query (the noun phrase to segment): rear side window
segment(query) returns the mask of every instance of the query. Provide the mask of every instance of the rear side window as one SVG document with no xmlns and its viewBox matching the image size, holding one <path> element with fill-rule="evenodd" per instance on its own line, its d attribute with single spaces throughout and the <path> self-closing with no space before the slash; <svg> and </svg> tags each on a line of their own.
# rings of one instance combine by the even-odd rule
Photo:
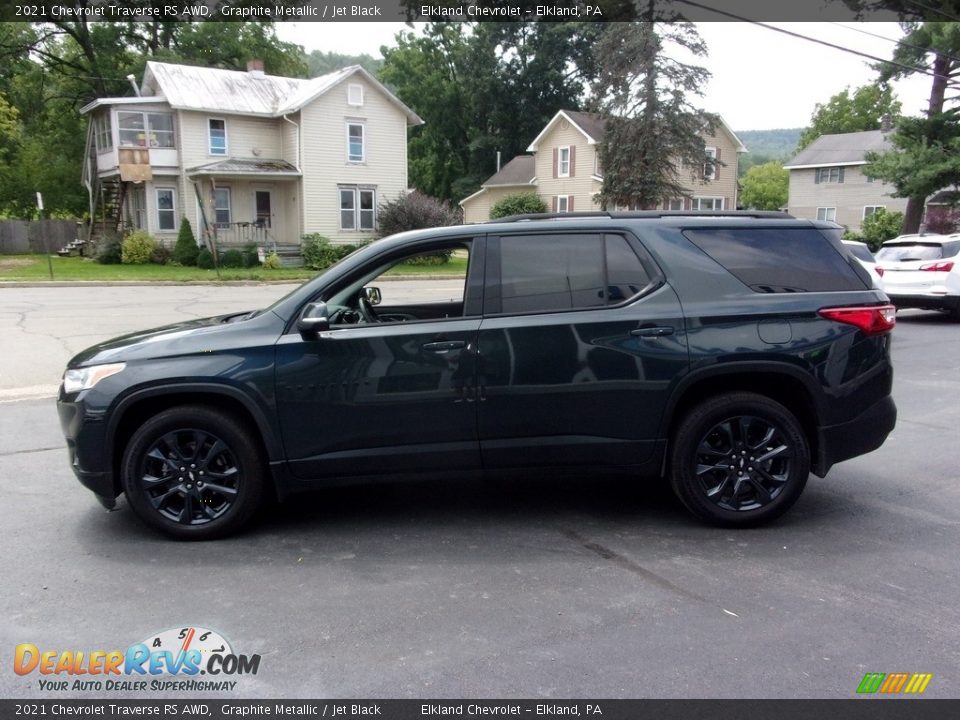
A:
<svg viewBox="0 0 960 720">
<path fill-rule="evenodd" d="M 811 292 L 862 290 L 867 287 L 854 269 L 823 234 L 814 229 L 802 228 L 766 229 L 760 228 L 711 228 L 684 231 L 686 237 L 743 283 L 756 292 L 767 293 Z"/>
<path fill-rule="evenodd" d="M 890 262 L 900 262 L 934 260 L 956 256 L 960 250 L 960 242 L 949 242 L 941 244 L 927 243 L 916 243 L 889 245 L 882 246 L 876 256 L 878 260 Z"/>
<path fill-rule="evenodd" d="M 633 297 L 652 285 L 651 275 L 623 236 L 609 234 L 578 234 L 574 235 L 538 235 L 506 236 L 500 237 L 500 263 L 501 307 L 493 311 L 508 313 L 541 312 L 593 308 L 620 303 Z"/>
<path fill-rule="evenodd" d="M 845 244 L 845 247 L 850 251 L 852 255 L 860 260 L 872 263 L 876 261 L 870 250 L 864 245 L 857 245 Z"/>
</svg>

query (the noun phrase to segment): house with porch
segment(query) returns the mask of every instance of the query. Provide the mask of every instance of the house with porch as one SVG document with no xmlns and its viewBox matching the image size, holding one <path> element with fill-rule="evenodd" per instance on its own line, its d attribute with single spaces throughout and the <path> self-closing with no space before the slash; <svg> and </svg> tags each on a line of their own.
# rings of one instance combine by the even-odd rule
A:
<svg viewBox="0 0 960 720">
<path fill-rule="evenodd" d="M 246 72 L 150 61 L 134 96 L 100 98 L 80 110 L 90 118 L 83 178 L 90 197 L 91 229 L 144 229 L 168 246 L 174 243 L 183 217 L 188 218 L 199 241 L 214 240 L 218 247 L 247 245 L 298 248 L 303 234 L 320 233 L 339 243 L 353 243 L 372 238 L 377 228 L 377 204 L 407 191 L 407 129 L 423 121 L 360 65 L 308 80 L 267 75 L 260 61 L 251 61 Z"/>
<path fill-rule="evenodd" d="M 527 149 L 532 155 L 517 156 L 484 183 L 479 191 L 460 201 L 466 223 L 488 221 L 491 206 L 505 195 L 525 191 L 536 192 L 553 212 L 563 213 L 584 210 L 600 210 L 597 198 L 603 184 L 603 172 L 599 162 L 598 147 L 604 136 L 604 121 L 598 114 L 561 110 L 552 118 Z M 704 133 L 705 161 L 702 168 L 681 168 L 680 177 L 687 182 L 686 191 L 681 197 L 663 199 L 662 210 L 698 209 L 703 210 L 736 210 L 737 198 L 737 178 L 739 154 L 748 151 L 723 119 L 713 133 Z"/>
</svg>

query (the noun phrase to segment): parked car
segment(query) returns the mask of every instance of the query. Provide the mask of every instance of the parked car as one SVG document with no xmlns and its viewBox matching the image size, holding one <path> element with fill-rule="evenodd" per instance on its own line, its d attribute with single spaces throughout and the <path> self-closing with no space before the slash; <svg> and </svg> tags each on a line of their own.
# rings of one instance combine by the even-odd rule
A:
<svg viewBox="0 0 960 720">
<path fill-rule="evenodd" d="M 90 348 L 70 360 L 57 401 L 72 469 L 108 508 L 122 492 L 144 522 L 177 538 L 220 537 L 243 527 L 270 493 L 280 498 L 325 485 L 418 476 L 454 479 L 486 474 L 590 476 L 601 470 L 668 479 L 682 503 L 700 519 L 727 526 L 753 526 L 780 516 L 799 498 L 811 471 L 822 478 L 835 463 L 879 448 L 895 424 L 889 340 L 896 313 L 864 268 L 843 249 L 836 226 L 772 213 L 709 213 L 612 213 L 514 218 L 483 225 L 449 227 L 398 234 L 361 248 L 266 309 L 191 321 L 121 337 Z M 395 264 L 452 250 L 468 260 L 460 292 L 441 301 L 429 289 L 413 302 L 387 301 L 375 280 Z"/>
<path fill-rule="evenodd" d="M 885 289 L 888 295 L 897 308 L 914 308 L 940 310 L 951 314 L 955 319 L 960 320 L 960 246 L 960 234 L 946 235 L 905 235 L 883 243 L 876 256 L 879 264 L 884 269 Z"/>
<path fill-rule="evenodd" d="M 861 242 L 849 240 L 843 240 L 842 242 L 856 259 L 865 267 L 872 278 L 875 286 L 883 289 L 883 279 L 884 269 L 878 264 L 876 259 L 866 244 Z"/>
</svg>

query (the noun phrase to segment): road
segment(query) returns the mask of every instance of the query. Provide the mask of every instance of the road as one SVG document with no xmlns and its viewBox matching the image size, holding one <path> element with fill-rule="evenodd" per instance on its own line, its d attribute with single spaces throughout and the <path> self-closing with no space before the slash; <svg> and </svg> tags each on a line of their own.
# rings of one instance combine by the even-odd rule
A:
<svg viewBox="0 0 960 720">
<path fill-rule="evenodd" d="M 139 524 L 125 505 L 109 514 L 71 477 L 51 398 L 0 402 L 0 471 L 5 513 L 0 548 L 0 646 L 8 659 L 0 678 L 0 697 L 103 697 L 106 693 L 41 691 L 37 675 L 17 677 L 8 664 L 16 643 L 33 643 L 42 649 L 119 650 L 169 628 L 199 626 L 220 631 L 239 653 L 262 655 L 258 674 L 238 677 L 234 690 L 175 694 L 185 697 L 542 697 L 546 698 L 693 697 L 851 698 L 865 672 L 933 672 L 926 697 L 960 697 L 960 617 L 956 549 L 960 544 L 960 479 L 955 458 L 960 411 L 960 326 L 931 313 L 903 313 L 894 334 L 898 428 L 880 451 L 836 466 L 826 479 L 812 478 L 796 507 L 775 525 L 751 531 L 727 531 L 698 525 L 661 487 L 585 477 L 567 481 L 533 480 L 526 484 L 439 482 L 329 490 L 271 510 L 252 531 L 226 541 L 187 544 L 164 540 Z M 57 382 L 53 366 L 86 343 L 133 320 L 168 320 L 261 305 L 283 290 L 272 288 L 201 288 L 0 290 L 5 338 L 4 373 L 31 366 L 42 369 L 44 385 Z M 151 696 L 120 691 L 109 697 Z"/>
</svg>

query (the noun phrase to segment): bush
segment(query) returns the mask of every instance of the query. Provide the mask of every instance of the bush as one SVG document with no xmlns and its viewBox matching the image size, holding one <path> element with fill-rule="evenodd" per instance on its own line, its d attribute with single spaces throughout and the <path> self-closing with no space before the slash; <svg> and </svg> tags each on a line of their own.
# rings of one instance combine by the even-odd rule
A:
<svg viewBox="0 0 960 720">
<path fill-rule="evenodd" d="M 241 250 L 237 249 L 229 249 L 220 256 L 220 266 L 226 268 L 239 268 L 244 266 L 244 256 Z"/>
<path fill-rule="evenodd" d="M 172 256 L 172 251 L 164 245 L 157 245 L 150 257 L 150 262 L 153 264 L 164 265 L 168 263 Z"/>
<path fill-rule="evenodd" d="M 145 230 L 138 230 L 126 236 L 122 241 L 121 260 L 123 264 L 134 264 L 138 265 L 150 262 L 151 257 L 157 246 L 156 242 Z"/>
<path fill-rule="evenodd" d="M 263 263 L 263 268 L 270 270 L 275 270 L 281 268 L 282 264 L 278 254 L 274 252 L 267 255 Z"/>
<path fill-rule="evenodd" d="M 208 248 L 199 248 L 196 260 L 196 267 L 203 269 L 212 269 L 215 267 L 213 255 Z"/>
<path fill-rule="evenodd" d="M 122 261 L 122 242 L 120 237 L 115 235 L 110 235 L 103 238 L 99 245 L 95 259 L 99 264 L 120 264 Z"/>
<path fill-rule="evenodd" d="M 192 266 L 197 265 L 200 250 L 195 239 L 190 222 L 185 216 L 181 220 L 180 228 L 175 246 L 173 250 L 173 259 L 182 266 Z"/>
<path fill-rule="evenodd" d="M 515 215 L 541 213 L 547 213 L 547 206 L 540 196 L 532 192 L 522 192 L 506 196 L 494 204 L 490 212 L 490 219 L 496 219 Z"/>
<path fill-rule="evenodd" d="M 884 209 L 878 209 L 863 221 L 860 234 L 863 242 L 867 243 L 872 252 L 876 252 L 884 241 L 894 238 L 901 234 L 904 217 L 903 213 L 897 212 L 890 212 Z"/>
<path fill-rule="evenodd" d="M 339 259 L 337 251 L 328 238 L 317 233 L 306 235 L 302 238 L 301 252 L 306 268 L 314 270 L 321 270 L 327 268 Z"/>
<path fill-rule="evenodd" d="M 256 245 L 251 244 L 244 247 L 242 251 L 242 267 L 247 268 L 256 267 L 260 265 L 258 250 Z"/>
<path fill-rule="evenodd" d="M 404 264 L 420 266 L 436 266 L 448 263 L 453 252 L 452 248 L 427 254 L 419 255 L 404 261 Z"/>
<path fill-rule="evenodd" d="M 424 228 L 456 225 L 462 222 L 461 212 L 442 201 L 417 191 L 413 191 L 381 204 L 378 210 L 378 227 L 380 237 L 400 232 Z"/>
</svg>

